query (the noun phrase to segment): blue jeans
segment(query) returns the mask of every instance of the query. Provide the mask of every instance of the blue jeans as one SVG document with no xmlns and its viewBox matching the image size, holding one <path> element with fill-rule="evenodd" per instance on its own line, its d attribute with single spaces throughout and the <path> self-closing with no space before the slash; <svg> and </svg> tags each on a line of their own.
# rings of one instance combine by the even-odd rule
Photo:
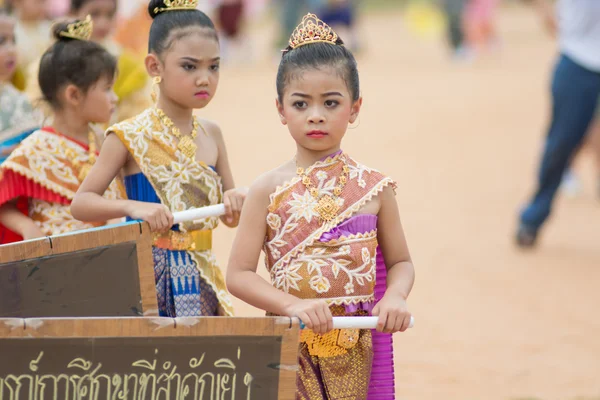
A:
<svg viewBox="0 0 600 400">
<path fill-rule="evenodd" d="M 521 214 L 521 224 L 533 230 L 538 230 L 550 215 L 553 201 L 563 175 L 577 149 L 582 143 L 594 117 L 600 93 L 600 72 L 595 72 L 585 69 L 563 54 L 556 65 L 552 83 L 552 119 L 546 141 L 540 167 L 537 186 L 535 194 Z"/>
</svg>

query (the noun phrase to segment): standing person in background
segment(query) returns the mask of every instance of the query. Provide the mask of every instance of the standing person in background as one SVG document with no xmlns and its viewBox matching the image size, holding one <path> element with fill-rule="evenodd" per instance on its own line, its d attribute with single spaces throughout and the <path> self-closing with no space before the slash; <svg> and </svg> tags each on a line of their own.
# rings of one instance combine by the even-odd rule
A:
<svg viewBox="0 0 600 400">
<path fill-rule="evenodd" d="M 221 0 L 217 8 L 217 21 L 220 37 L 221 50 L 223 59 L 229 59 L 237 53 L 240 57 L 242 50 L 249 45 L 244 42 L 242 32 L 244 22 L 245 4 L 245 0 Z"/>
<path fill-rule="evenodd" d="M 538 181 L 533 195 L 522 210 L 516 237 L 517 245 L 524 248 L 533 247 L 536 243 L 539 231 L 550 215 L 553 201 L 566 169 L 588 133 L 596 111 L 600 94 L 600 26 L 600 0 L 559 0 L 557 4 L 558 19 L 550 0 L 535 0 L 534 2 L 549 29 L 558 36 L 560 52 L 552 81 L 552 115 L 539 170 Z"/>
<path fill-rule="evenodd" d="M 465 6 L 468 0 L 442 0 L 442 6 L 446 16 L 447 22 L 447 39 L 454 57 L 458 59 L 464 58 L 468 53 L 468 47 L 465 42 L 464 23 L 464 18 Z"/>
</svg>

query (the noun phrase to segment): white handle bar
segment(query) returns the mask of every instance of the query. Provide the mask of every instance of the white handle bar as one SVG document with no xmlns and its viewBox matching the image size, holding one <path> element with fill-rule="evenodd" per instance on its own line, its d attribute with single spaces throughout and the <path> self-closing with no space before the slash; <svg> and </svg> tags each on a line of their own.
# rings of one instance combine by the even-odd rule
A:
<svg viewBox="0 0 600 400">
<path fill-rule="evenodd" d="M 173 213 L 174 219 L 174 224 L 202 219 L 212 217 L 219 217 L 225 214 L 225 208 L 223 204 L 214 205 L 191 209 L 189 210 L 178 212 Z"/>
<path fill-rule="evenodd" d="M 353 317 L 333 317 L 333 329 L 376 329 L 378 320 L 378 316 L 370 316 L 366 317 L 357 316 Z M 409 327 L 411 329 L 414 325 L 414 318 L 415 317 L 411 316 Z M 301 321 L 300 325 L 301 329 L 305 329 L 305 325 Z"/>
</svg>

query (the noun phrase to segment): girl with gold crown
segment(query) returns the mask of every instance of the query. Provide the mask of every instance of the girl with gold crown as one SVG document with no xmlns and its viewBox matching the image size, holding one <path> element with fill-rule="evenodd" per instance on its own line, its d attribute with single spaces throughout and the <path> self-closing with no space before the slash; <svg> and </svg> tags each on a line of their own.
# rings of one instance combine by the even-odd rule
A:
<svg viewBox="0 0 600 400">
<path fill-rule="evenodd" d="M 349 125 L 356 121 L 362 104 L 356 60 L 335 32 L 314 15 L 308 14 L 292 34 L 279 66 L 277 77 L 277 108 L 281 122 L 286 125 L 296 144 L 296 154 L 290 161 L 260 177 L 250 189 L 228 264 L 227 284 L 233 295 L 272 314 L 299 317 L 308 327 L 301 332 L 296 399 L 364 399 L 368 397 L 373 355 L 372 334 L 370 330 L 332 330 L 332 316 L 351 316 L 372 314 L 379 317 L 377 331 L 390 333 L 401 332 L 409 327 L 411 317 L 406 302 L 414 281 L 414 269 L 404 235 L 394 194 L 395 182 L 379 172 L 359 163 L 341 150 L 341 142 Z M 387 265 L 387 288 L 382 298 L 376 303 L 375 288 L 379 251 L 381 252 L 380 265 Z M 264 251 L 271 282 L 265 281 L 256 271 L 261 247 Z"/>
<path fill-rule="evenodd" d="M 110 122 L 115 123 L 134 116 L 151 105 L 150 96 L 151 83 L 143 66 L 142 58 L 123 48 L 111 38 L 115 29 L 118 1 L 114 0 L 70 0 L 70 15 L 75 18 L 83 19 L 87 15 L 91 15 L 94 23 L 94 28 L 90 40 L 99 43 L 118 59 L 118 73 L 114 85 L 114 90 L 118 98 L 117 108 Z M 28 69 L 27 92 L 33 102 L 39 97 L 39 88 L 35 83 L 38 66 L 34 65 Z"/>
<path fill-rule="evenodd" d="M 91 18 L 81 21 L 57 24 L 54 28 L 55 43 L 42 55 L 40 68 L 39 83 L 44 99 L 53 111 L 53 123 L 34 132 L 18 146 L 1 166 L 0 173 L 0 243 L 58 234 L 103 225 L 105 220 L 87 223 L 75 220 L 68 209 L 78 188 L 98 155 L 95 136 L 88 126 L 92 123 L 106 123 L 114 110 L 116 98 L 111 88 L 116 71 L 116 59 L 103 48 L 88 40 L 92 30 Z M 105 197 L 112 199 L 124 198 L 124 189 L 114 180 L 107 187 Z"/>
<path fill-rule="evenodd" d="M 220 219 L 229 227 L 237 226 L 246 190 L 235 188 L 222 133 L 216 124 L 194 117 L 193 110 L 207 106 L 215 94 L 219 77 L 219 43 L 213 22 L 202 12 L 196 9 L 197 0 L 152 0 L 149 5 L 149 12 L 153 19 L 149 37 L 149 53 L 145 61 L 147 70 L 160 90 L 156 105 L 131 119 L 117 124 L 108 129 L 101 154 L 89 177 L 81 187 L 72 206 L 73 215 L 83 220 L 111 219 L 125 216 L 130 219 L 147 221 L 154 232 L 153 255 L 160 316 L 232 315 L 232 306 L 221 271 L 216 264 L 212 251 L 212 231 L 218 225 L 218 218 L 210 218 L 190 223 L 174 225 L 172 213 L 192 208 L 225 203 L 226 215 Z M 129 201 L 110 201 L 99 197 L 108 184 L 123 168 Z"/>
</svg>

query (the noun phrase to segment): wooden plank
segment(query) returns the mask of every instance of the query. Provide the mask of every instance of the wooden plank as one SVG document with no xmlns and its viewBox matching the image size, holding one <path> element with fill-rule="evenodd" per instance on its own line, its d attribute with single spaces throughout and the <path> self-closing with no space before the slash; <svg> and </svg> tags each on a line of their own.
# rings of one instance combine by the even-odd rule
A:
<svg viewBox="0 0 600 400">
<path fill-rule="evenodd" d="M 49 238 L 45 237 L 36 239 L 8 244 L 0 246 L 0 264 L 15 262 L 26 259 L 43 257 L 51 254 L 52 248 Z"/>
<path fill-rule="evenodd" d="M 107 226 L 102 228 L 83 231 L 52 237 L 52 250 L 54 255 L 100 247 L 111 246 L 126 243 L 134 243 L 137 251 L 137 267 L 140 292 L 142 300 L 141 308 L 144 316 L 159 316 L 154 274 L 154 264 L 152 253 L 152 234 L 147 223 L 131 223 L 114 227 Z"/>
<path fill-rule="evenodd" d="M 39 241 L 24 242 L 0 248 L 0 259 L 5 262 L 0 265 L 0 316 L 9 317 L 127 316 L 158 316 L 151 242 L 152 236 L 147 226 L 139 223 L 129 223 L 113 227 L 105 227 L 46 238 Z"/>
<path fill-rule="evenodd" d="M 68 399 L 74 398 L 99 399 L 113 398 L 142 399 L 293 399 L 295 395 L 295 379 L 299 331 L 297 323 L 290 324 L 290 318 L 230 318 L 218 317 L 196 318 L 65 318 L 10 320 L 0 320 L 0 354 L 13 362 L 0 364 L 0 399 L 37 398 Z"/>
</svg>

